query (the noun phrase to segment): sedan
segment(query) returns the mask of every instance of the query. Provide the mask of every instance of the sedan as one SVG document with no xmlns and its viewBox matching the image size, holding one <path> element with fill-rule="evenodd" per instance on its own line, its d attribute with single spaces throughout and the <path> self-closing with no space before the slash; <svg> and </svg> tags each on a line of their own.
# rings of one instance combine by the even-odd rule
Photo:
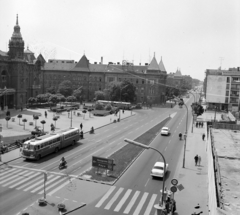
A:
<svg viewBox="0 0 240 215">
<path fill-rule="evenodd" d="M 170 129 L 167 127 L 162 127 L 161 131 L 161 135 L 164 135 L 169 136 L 170 132 Z"/>
<path fill-rule="evenodd" d="M 159 177 L 163 178 L 164 176 L 164 162 L 156 162 L 152 169 L 151 174 L 152 177 Z M 168 164 L 166 164 L 166 168 L 165 173 L 166 174 L 168 168 Z"/>
</svg>

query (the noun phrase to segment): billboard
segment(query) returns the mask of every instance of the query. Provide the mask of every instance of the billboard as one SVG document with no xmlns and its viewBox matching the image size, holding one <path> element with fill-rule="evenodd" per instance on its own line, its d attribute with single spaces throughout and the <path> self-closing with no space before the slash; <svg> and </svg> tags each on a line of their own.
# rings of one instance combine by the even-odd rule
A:
<svg viewBox="0 0 240 215">
<path fill-rule="evenodd" d="M 207 78 L 207 87 L 206 98 L 206 102 L 213 103 L 225 103 L 226 91 L 227 78 L 228 77 L 224 76 L 208 75 Z"/>
</svg>

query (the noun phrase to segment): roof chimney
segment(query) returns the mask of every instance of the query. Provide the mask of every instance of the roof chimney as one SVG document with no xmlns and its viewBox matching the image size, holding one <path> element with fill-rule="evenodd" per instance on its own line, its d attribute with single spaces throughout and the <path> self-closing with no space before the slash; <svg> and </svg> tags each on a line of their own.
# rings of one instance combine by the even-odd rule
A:
<svg viewBox="0 0 240 215">
<path fill-rule="evenodd" d="M 103 64 L 103 57 L 101 57 L 101 64 Z"/>
</svg>

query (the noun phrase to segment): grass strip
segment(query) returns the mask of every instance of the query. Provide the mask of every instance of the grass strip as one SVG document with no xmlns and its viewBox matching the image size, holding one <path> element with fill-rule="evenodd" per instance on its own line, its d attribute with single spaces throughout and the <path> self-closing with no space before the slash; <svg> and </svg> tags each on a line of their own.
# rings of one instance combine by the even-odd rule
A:
<svg viewBox="0 0 240 215">
<path fill-rule="evenodd" d="M 112 171 L 108 171 L 108 175 L 106 178 L 105 174 L 106 170 L 100 168 L 96 174 L 97 168 L 93 167 L 88 171 L 87 171 L 81 176 L 86 175 L 91 176 L 91 179 L 94 180 L 98 181 L 111 182 L 115 180 L 125 171 L 136 157 L 144 150 L 140 147 L 135 146 L 131 144 L 127 144 L 107 158 L 112 159 L 114 159 L 116 165 L 114 166 L 114 170 Z M 161 129 L 168 122 L 170 118 L 168 116 L 168 118 L 164 120 L 147 131 L 137 138 L 134 140 L 136 141 L 146 145 L 149 145 L 153 139 L 157 136 Z"/>
</svg>

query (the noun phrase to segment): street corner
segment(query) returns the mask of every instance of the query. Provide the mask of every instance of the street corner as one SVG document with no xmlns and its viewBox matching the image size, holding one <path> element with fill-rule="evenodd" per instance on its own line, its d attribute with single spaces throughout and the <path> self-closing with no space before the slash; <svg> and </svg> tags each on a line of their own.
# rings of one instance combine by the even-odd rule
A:
<svg viewBox="0 0 240 215">
<path fill-rule="evenodd" d="M 73 200 L 68 199 L 66 198 L 62 198 L 58 196 L 47 196 L 46 199 L 42 198 L 40 198 L 32 204 L 18 213 L 16 214 L 19 215 L 20 215 L 24 213 L 30 214 L 49 215 L 69 214 L 71 212 L 86 206 L 86 203 L 80 202 Z"/>
</svg>

